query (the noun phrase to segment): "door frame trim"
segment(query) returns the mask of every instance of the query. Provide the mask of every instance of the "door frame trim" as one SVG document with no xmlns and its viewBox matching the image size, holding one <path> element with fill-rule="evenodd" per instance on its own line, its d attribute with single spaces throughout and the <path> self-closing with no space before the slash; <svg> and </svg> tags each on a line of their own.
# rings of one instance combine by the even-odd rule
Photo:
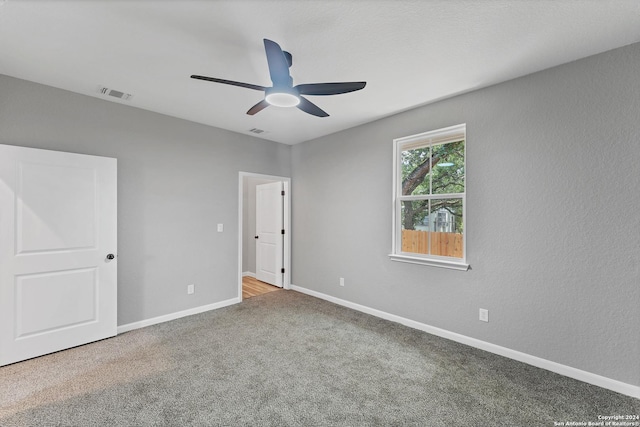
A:
<svg viewBox="0 0 640 427">
<path fill-rule="evenodd" d="M 285 271 L 283 279 L 283 289 L 290 289 L 291 283 L 291 177 L 286 177 L 239 171 L 238 203 L 238 297 L 239 301 L 242 301 L 242 282 L 243 234 L 243 183 L 245 178 L 251 178 L 264 179 L 283 182 L 283 187 L 285 192 L 284 201 L 284 211 L 283 209 L 285 231 L 283 260 Z"/>
</svg>

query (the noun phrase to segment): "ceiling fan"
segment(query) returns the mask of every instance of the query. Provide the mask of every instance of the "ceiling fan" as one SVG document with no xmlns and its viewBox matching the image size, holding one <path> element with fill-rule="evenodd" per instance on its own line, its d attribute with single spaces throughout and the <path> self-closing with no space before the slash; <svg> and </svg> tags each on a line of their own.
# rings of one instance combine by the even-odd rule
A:
<svg viewBox="0 0 640 427">
<path fill-rule="evenodd" d="M 327 117 L 330 115 L 301 95 L 321 96 L 341 94 L 360 90 L 365 87 L 366 82 L 342 82 L 302 84 L 293 86 L 293 80 L 289 73 L 289 69 L 292 64 L 292 56 L 289 52 L 283 51 L 277 43 L 264 38 L 264 43 L 270 75 L 273 86 L 267 87 L 246 83 L 191 74 L 191 78 L 237 86 L 265 92 L 265 98 L 246 111 L 248 115 L 254 115 L 270 105 L 282 107 L 296 107 L 309 114 L 320 117 Z"/>
</svg>

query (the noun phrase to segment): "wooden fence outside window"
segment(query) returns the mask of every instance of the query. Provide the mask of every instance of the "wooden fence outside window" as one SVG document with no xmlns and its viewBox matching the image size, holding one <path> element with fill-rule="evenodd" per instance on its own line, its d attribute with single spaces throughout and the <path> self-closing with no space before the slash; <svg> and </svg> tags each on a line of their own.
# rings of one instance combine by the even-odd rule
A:
<svg viewBox="0 0 640 427">
<path fill-rule="evenodd" d="M 402 230 L 402 251 L 411 253 L 426 254 L 462 258 L 463 256 L 463 235 L 458 233 L 432 232 L 416 230 Z M 429 234 L 431 234 L 431 252 L 429 252 Z"/>
</svg>

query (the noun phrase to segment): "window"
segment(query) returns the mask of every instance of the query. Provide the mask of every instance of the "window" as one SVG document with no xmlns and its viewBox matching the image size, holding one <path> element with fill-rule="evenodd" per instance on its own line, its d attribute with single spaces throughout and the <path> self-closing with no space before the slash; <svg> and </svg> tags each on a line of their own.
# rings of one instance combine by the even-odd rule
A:
<svg viewBox="0 0 640 427">
<path fill-rule="evenodd" d="M 446 128 L 394 140 L 394 198 L 392 260 L 465 270 L 469 269 L 466 263 L 465 214 L 465 197 L 466 193 L 465 168 L 466 124 Z"/>
</svg>

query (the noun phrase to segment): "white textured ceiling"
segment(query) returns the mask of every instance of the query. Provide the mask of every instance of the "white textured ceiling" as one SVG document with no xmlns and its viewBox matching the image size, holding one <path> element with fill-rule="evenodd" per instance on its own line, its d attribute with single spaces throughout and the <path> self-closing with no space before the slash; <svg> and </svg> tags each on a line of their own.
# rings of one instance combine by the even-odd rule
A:
<svg viewBox="0 0 640 427">
<path fill-rule="evenodd" d="M 490 85 L 621 46 L 640 41 L 640 0 L 419 0 L 255 0 L 214 1 L 90 0 L 0 0 L 0 73 L 245 134 L 254 127 L 265 130 L 259 137 L 288 144 L 302 142 L 460 93 Z M 244 113 L 262 98 L 263 92 L 190 79 L 192 73 L 271 87 L 262 38 L 272 39 L 293 55 L 292 75 L 294 84 L 341 81 L 367 81 L 365 90 L 336 96 L 308 98 L 330 114 L 326 119 L 308 115 L 297 109 L 268 108 L 252 117 Z M 134 94 L 129 102 L 97 93 L 99 85 Z"/>
</svg>

